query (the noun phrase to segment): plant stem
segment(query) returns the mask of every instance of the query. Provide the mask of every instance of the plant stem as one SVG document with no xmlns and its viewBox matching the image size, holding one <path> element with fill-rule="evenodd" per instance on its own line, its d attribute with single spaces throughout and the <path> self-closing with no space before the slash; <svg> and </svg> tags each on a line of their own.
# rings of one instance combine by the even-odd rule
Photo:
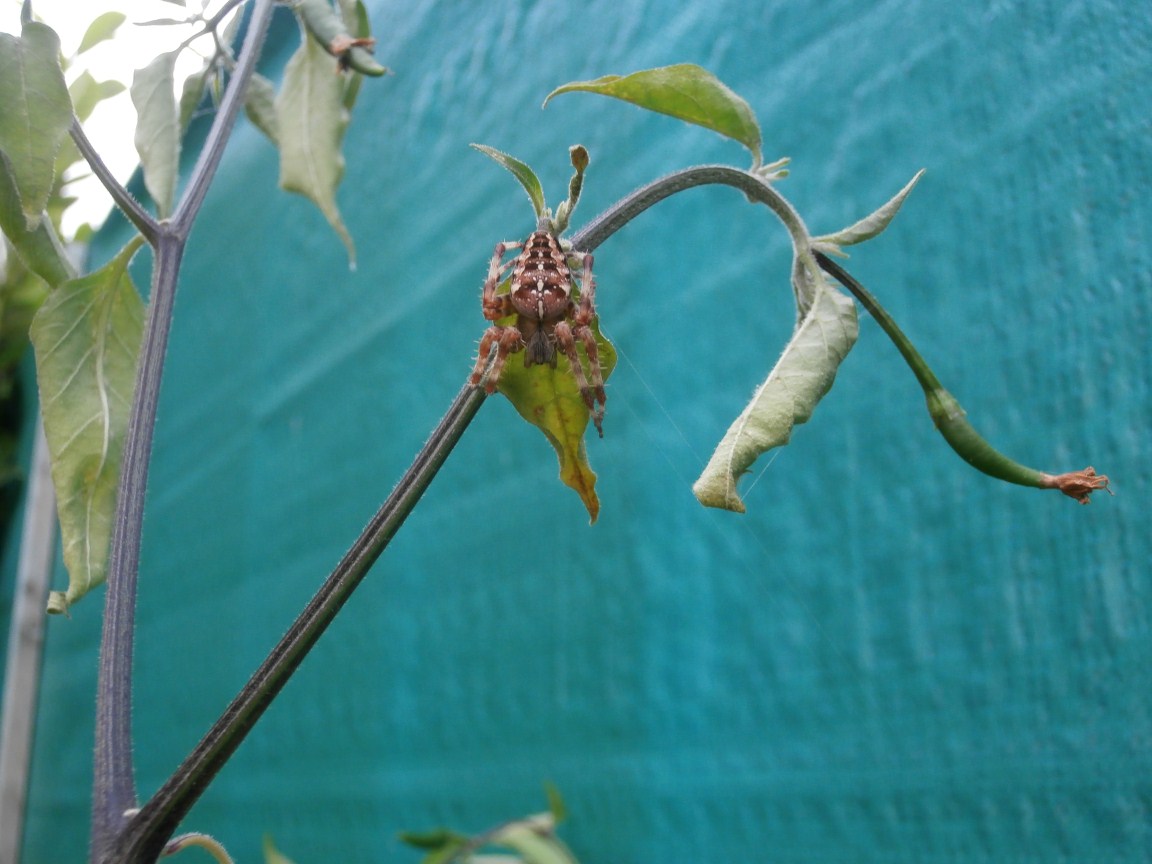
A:
<svg viewBox="0 0 1152 864">
<path fill-rule="evenodd" d="M 162 232 L 156 245 L 152 293 L 125 442 L 113 532 L 109 552 L 107 588 L 98 674 L 92 824 L 92 860 L 99 861 L 101 851 L 108 846 L 124 822 L 125 812 L 136 804 L 132 751 L 131 716 L 132 667 L 141 524 L 157 404 L 181 258 L 184 250 L 183 239 Z"/>
<path fill-rule="evenodd" d="M 187 237 L 218 167 L 225 147 L 239 112 L 243 106 L 248 84 L 252 76 L 270 23 L 275 0 L 256 0 L 245 41 L 211 129 L 191 175 L 184 195 L 171 218 L 173 231 Z"/>
<path fill-rule="evenodd" d="M 475 416 L 487 395 L 483 389 L 465 385 L 396 487 L 286 633 L 189 756 L 141 810 L 132 817 L 108 861 L 123 862 L 152 862 L 177 826 L 269 706 L 397 532 Z"/>
<path fill-rule="evenodd" d="M 155 245 L 159 231 L 158 223 L 127 190 L 124 186 L 120 184 L 87 137 L 78 118 L 74 116 L 70 133 L 79 151 L 116 204 L 150 244 Z"/>
<path fill-rule="evenodd" d="M 90 859 L 95 862 L 108 860 L 107 853 L 117 844 L 127 819 L 126 812 L 135 807 L 136 797 L 132 754 L 131 701 L 136 599 L 144 503 L 161 380 L 180 267 L 189 232 L 222 155 L 271 18 L 273 0 L 257 0 L 238 66 L 174 219 L 157 224 L 110 175 L 94 151 L 85 154 L 121 206 L 153 246 L 155 256 L 151 296 L 125 442 L 107 570 L 107 591 L 99 662 Z M 74 128 L 73 133 L 82 152 L 92 150 L 85 137 Z"/>
</svg>

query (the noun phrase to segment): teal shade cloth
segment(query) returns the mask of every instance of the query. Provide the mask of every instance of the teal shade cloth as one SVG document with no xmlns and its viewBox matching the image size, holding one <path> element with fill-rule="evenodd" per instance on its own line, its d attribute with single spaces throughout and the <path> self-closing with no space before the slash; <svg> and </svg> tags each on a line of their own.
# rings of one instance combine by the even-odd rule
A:
<svg viewBox="0 0 1152 864">
<path fill-rule="evenodd" d="M 888 232 L 853 252 L 846 266 L 883 301 L 996 447 L 1045 471 L 1094 467 L 1112 476 L 1116 494 L 1082 507 L 1058 495 L 999 484 L 967 468 L 933 431 L 916 384 L 875 323 L 862 316 L 860 341 L 811 421 L 742 481 L 746 516 L 701 509 L 689 490 L 716 443 L 778 356 L 793 327 L 787 236 L 770 214 L 727 187 L 690 190 L 636 219 L 597 251 L 598 310 L 621 360 L 609 383 L 604 439 L 587 438 L 602 508 L 597 525 L 559 480 L 552 447 L 499 396 L 488 403 L 388 552 L 183 826 L 221 839 L 239 862 L 259 862 L 265 833 L 297 864 L 418 862 L 396 834 L 444 825 L 471 832 L 545 808 L 544 781 L 556 783 L 569 804 L 563 835 L 582 862 L 1142 862 L 1152 848 L 1152 559 L 1149 473 L 1152 189 L 1152 18 L 1138 4 L 1081 0 L 1023 2 L 524 2 L 370 2 L 385 78 L 365 82 L 349 128 L 339 205 L 357 246 L 357 269 L 313 205 L 278 191 L 275 149 L 242 121 L 192 237 L 176 306 L 147 501 L 136 661 L 135 754 L 141 794 L 152 793 L 222 710 L 388 493 L 469 373 L 483 327 L 478 294 L 494 244 L 532 231 L 532 208 L 511 176 L 467 145 L 486 143 L 534 165 L 554 207 L 567 188 L 569 145 L 583 143 L 593 156 L 574 227 L 652 178 L 697 163 L 749 164 L 745 150 L 711 132 L 591 94 L 543 98 L 560 83 L 686 61 L 708 67 L 751 104 L 762 124 L 766 159 L 793 157 L 782 188 L 817 235 L 850 224 L 887 200 L 922 167 L 927 173 Z M 79 861 L 85 855 L 101 594 L 49 625 L 24 862 Z M 265 71 L 275 76 L 296 43 L 291 17 L 281 8 Z M 95 252 L 107 258 L 127 236 L 114 221 Z"/>
</svg>

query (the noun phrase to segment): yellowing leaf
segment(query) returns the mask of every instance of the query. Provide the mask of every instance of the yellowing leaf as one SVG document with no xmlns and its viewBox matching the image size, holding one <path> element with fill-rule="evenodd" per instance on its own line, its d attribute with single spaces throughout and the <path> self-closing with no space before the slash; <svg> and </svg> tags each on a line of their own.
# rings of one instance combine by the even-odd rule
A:
<svg viewBox="0 0 1152 864">
<path fill-rule="evenodd" d="M 556 369 L 545 365 L 524 366 L 524 354 L 511 354 L 498 383 L 498 390 L 509 399 L 523 418 L 541 430 L 557 452 L 560 464 L 560 479 L 580 496 L 589 513 L 591 522 L 595 523 L 599 510 L 599 501 L 595 491 L 596 476 L 588 461 L 584 440 L 590 414 L 571 373 L 568 361 L 563 355 L 558 356 Z M 603 378 L 607 380 L 616 363 L 616 353 L 610 342 L 599 332 L 598 323 L 594 322 L 592 328 L 597 341 L 599 357 Z M 587 360 L 583 347 L 576 348 L 581 358 Z"/>
<path fill-rule="evenodd" d="M 143 305 L 126 269 L 142 240 L 135 238 L 107 266 L 84 277 L 65 282 L 48 296 L 31 324 L 30 335 L 35 351 L 41 407 L 49 449 L 69 585 L 67 592 L 53 592 L 49 609 L 59 612 L 104 581 L 119 479 L 121 456 L 132 397 L 143 324 Z"/>
</svg>

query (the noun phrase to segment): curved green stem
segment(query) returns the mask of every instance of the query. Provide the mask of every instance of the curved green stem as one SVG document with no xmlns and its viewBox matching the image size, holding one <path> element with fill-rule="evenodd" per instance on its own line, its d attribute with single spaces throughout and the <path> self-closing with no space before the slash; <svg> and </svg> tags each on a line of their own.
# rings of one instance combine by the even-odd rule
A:
<svg viewBox="0 0 1152 864">
<path fill-rule="evenodd" d="M 988 475 L 1011 483 L 1038 488 L 1055 488 L 1083 503 L 1088 503 L 1091 492 L 1102 489 L 1108 491 L 1109 479 L 1089 467 L 1082 471 L 1053 475 L 1022 465 L 997 450 L 979 434 L 967 419 L 965 411 L 956 398 L 944 388 L 917 350 L 889 314 L 869 291 L 837 263 L 821 252 L 815 252 L 815 259 L 819 266 L 849 290 L 874 318 L 898 349 L 924 391 L 930 416 L 950 447 L 969 464 Z"/>
</svg>

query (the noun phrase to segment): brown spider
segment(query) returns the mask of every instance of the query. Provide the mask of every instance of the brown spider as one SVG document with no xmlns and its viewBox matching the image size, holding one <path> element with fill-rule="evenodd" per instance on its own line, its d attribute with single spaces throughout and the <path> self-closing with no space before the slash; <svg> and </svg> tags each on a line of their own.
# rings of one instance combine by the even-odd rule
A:
<svg viewBox="0 0 1152 864">
<path fill-rule="evenodd" d="M 595 286 L 592 274 L 592 254 L 565 252 L 548 219 L 541 219 L 536 230 L 523 243 L 500 243 L 496 245 L 482 293 L 482 312 L 487 320 L 494 322 L 515 313 L 515 324 L 506 326 L 494 323 L 485 331 L 479 346 L 479 355 L 470 381 L 474 387 L 481 383 L 492 346 L 498 347 L 484 383 L 487 393 L 494 393 L 509 354 L 525 351 L 525 367 L 546 363 L 555 368 L 558 348 L 563 351 L 599 434 L 603 438 L 602 423 L 606 398 L 595 338 L 590 325 L 596 318 L 594 303 Z M 582 262 L 578 299 L 573 299 L 574 283 L 569 260 Z M 509 293 L 497 294 L 498 284 L 508 269 L 512 269 Z M 586 367 L 576 350 L 576 340 L 583 343 L 587 357 Z M 502 263 L 505 252 L 522 248 L 517 258 Z"/>
</svg>

